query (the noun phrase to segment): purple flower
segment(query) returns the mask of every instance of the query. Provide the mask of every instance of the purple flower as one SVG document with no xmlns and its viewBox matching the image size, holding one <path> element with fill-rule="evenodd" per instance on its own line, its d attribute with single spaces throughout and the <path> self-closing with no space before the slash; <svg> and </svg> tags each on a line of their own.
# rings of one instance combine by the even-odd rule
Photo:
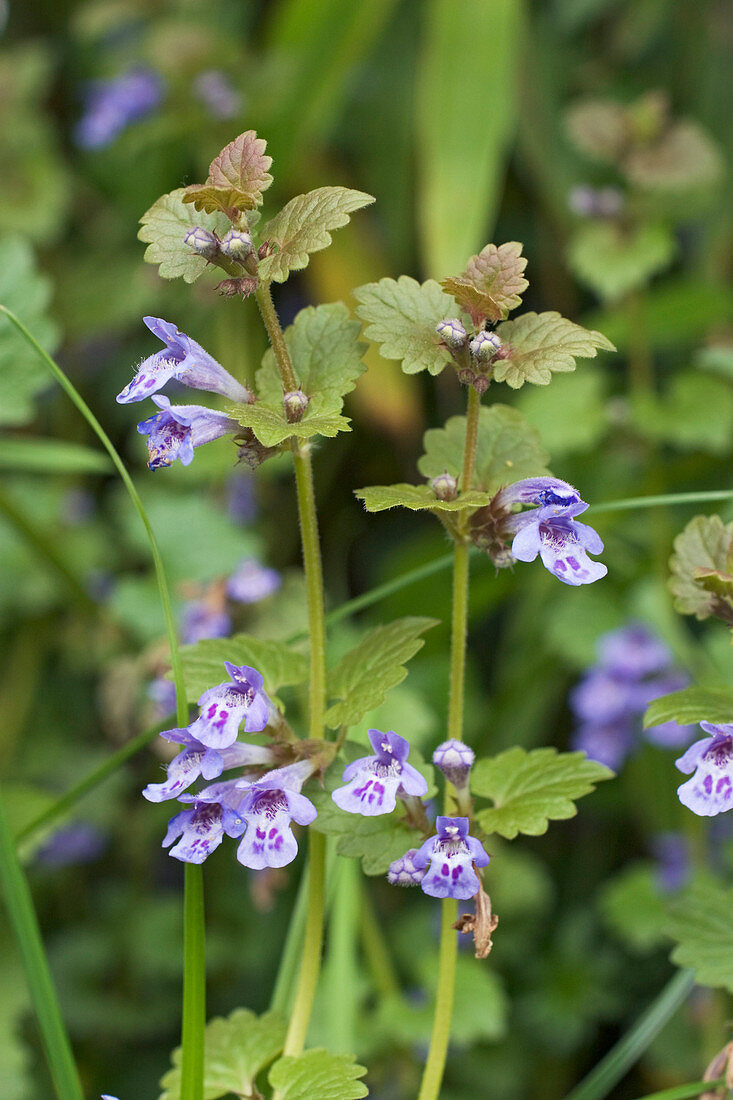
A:
<svg viewBox="0 0 733 1100">
<path fill-rule="evenodd" d="M 158 676 L 147 686 L 147 694 L 153 703 L 156 715 L 162 720 L 176 711 L 176 691 L 174 683 L 163 676 Z"/>
<path fill-rule="evenodd" d="M 94 149 L 109 145 L 129 124 L 150 114 L 161 102 L 163 94 L 163 85 L 159 76 L 151 70 L 137 69 L 109 80 L 91 82 L 87 87 L 86 110 L 75 130 L 75 141 L 81 148 Z"/>
<path fill-rule="evenodd" d="M 703 721 L 700 726 L 709 736 L 694 743 L 683 756 L 676 760 L 676 767 L 685 774 L 695 774 L 678 788 L 678 797 L 683 804 L 699 816 L 714 816 L 733 808 L 733 724 L 715 724 Z"/>
<path fill-rule="evenodd" d="M 574 713 L 581 721 L 598 723 L 602 725 L 637 716 L 645 707 L 645 693 L 635 681 L 610 674 L 602 667 L 591 668 L 570 694 L 570 703 Z"/>
<path fill-rule="evenodd" d="M 147 327 L 165 344 L 165 348 L 144 360 L 133 379 L 116 398 L 119 403 L 128 403 L 143 400 L 159 390 L 172 378 L 190 387 L 217 393 L 239 402 L 252 402 L 253 394 L 238 382 L 196 342 L 177 329 L 175 325 L 160 318 L 147 316 L 142 319 Z"/>
<path fill-rule="evenodd" d="M 423 892 L 435 898 L 451 897 L 460 900 L 466 900 L 474 896 L 480 890 L 480 882 L 473 866 L 485 867 L 491 859 L 479 841 L 468 834 L 468 818 L 438 816 L 436 820 L 437 835 L 428 839 L 414 854 L 411 861 L 417 870 L 427 869 L 421 884 Z"/>
<path fill-rule="evenodd" d="M 151 470 L 169 466 L 178 458 L 185 467 L 193 461 L 195 448 L 228 434 L 232 434 L 239 430 L 239 424 L 224 413 L 196 405 L 185 405 L 173 406 L 165 395 L 153 395 L 152 399 L 161 411 L 138 424 L 138 432 L 149 437 L 147 441 L 149 456 L 148 466 Z"/>
<path fill-rule="evenodd" d="M 561 516 L 549 514 L 556 506 L 541 507 L 530 513 L 525 513 L 510 519 L 507 523 L 507 528 L 516 532 L 511 548 L 513 556 L 519 561 L 528 562 L 534 561 L 538 554 L 547 570 L 564 583 L 575 586 L 594 582 L 607 574 L 607 567 L 602 563 L 591 560 L 587 552 L 598 554 L 603 550 L 604 544 L 597 532 L 588 525 L 577 522 L 574 517 L 588 506 L 582 502 L 566 508 Z"/>
<path fill-rule="evenodd" d="M 184 644 L 193 644 L 201 640 L 216 638 L 230 637 L 232 625 L 230 616 L 223 609 L 213 606 L 206 600 L 188 601 L 184 608 L 181 623 L 181 639 Z"/>
<path fill-rule="evenodd" d="M 603 723 L 587 722 L 577 728 L 571 740 L 572 750 L 585 752 L 588 758 L 604 765 L 617 772 L 634 747 L 635 731 L 629 720 L 623 718 L 614 722 Z"/>
<path fill-rule="evenodd" d="M 373 816 L 390 813 L 395 809 L 397 793 L 403 793 L 409 796 L 422 797 L 427 793 L 427 782 L 417 770 L 406 762 L 409 752 L 409 742 L 394 732 L 383 733 L 371 728 L 367 733 L 375 754 L 355 760 L 345 768 L 342 778 L 347 785 L 332 791 L 332 799 L 343 810 L 365 816 Z"/>
<path fill-rule="evenodd" d="M 584 505 L 573 514 L 578 514 L 588 508 L 577 490 L 568 483 L 550 476 L 541 476 L 521 480 L 500 490 L 496 497 L 496 506 L 501 509 L 508 509 L 517 504 L 530 504 L 551 509 L 547 515 L 562 515 L 568 507 L 580 504 Z"/>
<path fill-rule="evenodd" d="M 314 771 L 310 761 L 304 760 L 270 772 L 254 782 L 239 780 L 238 787 L 245 792 L 238 811 L 248 825 L 237 852 L 237 859 L 246 867 L 257 870 L 267 867 L 282 867 L 292 862 L 297 854 L 298 846 L 291 828 L 292 821 L 304 826 L 310 824 L 317 816 L 316 807 L 300 791 L 303 783 Z"/>
<path fill-rule="evenodd" d="M 261 564 L 254 558 L 245 558 L 239 564 L 234 572 L 229 578 L 227 584 L 227 595 L 232 599 L 245 604 L 255 603 L 271 595 L 280 588 L 282 581 L 280 574 L 276 571 Z"/>
<path fill-rule="evenodd" d="M 604 634 L 598 644 L 599 660 L 605 669 L 615 675 L 626 676 L 634 680 L 659 672 L 668 668 L 672 660 L 672 655 L 667 645 L 654 635 L 641 623 L 633 622 L 617 630 Z"/>
<path fill-rule="evenodd" d="M 232 86 L 225 74 L 218 70 L 206 70 L 196 76 L 193 83 L 193 88 L 196 95 L 214 118 L 227 119 L 234 117 L 242 107 L 242 96 Z"/>
<path fill-rule="evenodd" d="M 456 788 L 465 788 L 468 783 L 468 779 L 475 757 L 473 750 L 463 742 L 455 739 L 450 739 L 440 744 L 433 753 L 433 763 Z"/>
<path fill-rule="evenodd" d="M 200 776 L 208 781 L 219 777 L 224 770 L 254 764 L 271 764 L 273 760 L 272 752 L 266 747 L 254 746 L 237 742 L 219 750 L 208 747 L 193 737 L 188 728 L 174 728 L 160 734 L 164 739 L 186 746 L 168 765 L 166 782 L 158 784 L 148 784 L 142 792 L 144 797 L 151 802 L 160 802 L 177 797 Z"/>
<path fill-rule="evenodd" d="M 425 875 L 425 868 L 417 869 L 413 861 L 417 849 L 409 849 L 404 855 L 390 864 L 387 873 L 387 877 L 390 884 L 406 887 L 420 885 Z"/>
<path fill-rule="evenodd" d="M 235 472 L 228 483 L 228 515 L 234 520 L 242 524 L 247 524 L 256 518 L 258 509 L 255 488 L 255 478 L 250 472 Z"/>
<path fill-rule="evenodd" d="M 61 867 L 94 861 L 100 857 L 107 846 L 107 838 L 101 830 L 90 824 L 76 821 L 56 831 L 43 845 L 38 851 L 36 857 L 39 862 L 49 867 Z"/>
<path fill-rule="evenodd" d="M 170 855 L 184 862 L 200 864 L 221 844 L 224 834 L 235 838 L 241 836 L 247 824 L 236 810 L 242 797 L 236 786 L 236 779 L 218 784 L 196 795 L 182 795 L 179 801 L 192 802 L 192 808 L 183 811 L 171 818 L 162 846 L 167 848 L 180 837 L 175 847 L 171 848 Z"/>
<path fill-rule="evenodd" d="M 247 733 L 260 732 L 267 726 L 271 702 L 263 689 L 263 679 L 259 672 L 247 666 L 237 666 L 225 661 L 225 667 L 230 677 L 230 682 L 225 682 L 204 692 L 198 701 L 200 716 L 189 728 L 192 737 L 208 747 L 219 750 L 227 747 L 236 741 L 240 724 L 244 719 L 244 728 Z"/>
</svg>

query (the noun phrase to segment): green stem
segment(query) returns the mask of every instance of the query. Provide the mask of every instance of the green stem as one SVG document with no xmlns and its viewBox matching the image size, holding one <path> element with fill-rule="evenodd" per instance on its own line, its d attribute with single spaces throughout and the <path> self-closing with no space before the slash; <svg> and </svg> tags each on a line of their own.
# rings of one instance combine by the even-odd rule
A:
<svg viewBox="0 0 733 1100">
<path fill-rule="evenodd" d="M 187 865 L 185 870 L 184 985 L 182 1032 L 182 1075 L 181 1100 L 203 1100 L 204 1027 L 205 1021 L 205 961 L 203 947 L 205 932 L 203 920 L 202 879 L 201 868 Z M 176 691 L 176 710 L 178 726 L 186 726 L 188 719 L 188 711 L 183 674 L 169 589 L 157 540 L 137 490 L 118 452 L 92 411 L 62 370 L 17 317 L 3 305 L 0 310 L 34 349 L 95 433 L 110 457 L 146 530 L 152 556 L 169 645 L 172 673 Z"/>
<path fill-rule="evenodd" d="M 317 739 L 323 736 L 326 686 L 326 636 L 325 631 L 323 578 L 312 469 L 310 453 L 293 441 L 293 453 L 306 584 L 310 643 L 309 729 L 311 738 Z"/>
<path fill-rule="evenodd" d="M 645 1096 L 639 1100 L 691 1100 L 705 1092 L 715 1091 L 726 1085 L 724 1077 L 712 1081 L 692 1083 L 659 1091 Z"/>
<path fill-rule="evenodd" d="M 457 919 L 457 902 L 449 897 L 441 902 L 441 928 L 438 982 L 430 1046 L 421 1084 L 418 1100 L 438 1100 L 443 1077 L 449 1044 L 454 1000 L 457 951 L 457 934 L 453 926 Z M 448 727 L 447 732 L 448 739 L 462 740 L 468 611 L 470 542 L 465 538 L 455 541 L 454 556 Z M 461 487 L 464 492 L 471 488 L 475 464 L 481 396 L 470 386 L 468 399 L 466 437 Z M 445 811 L 449 812 L 452 802 L 450 787 L 446 782 Z"/>
<path fill-rule="evenodd" d="M 653 1003 L 632 1027 L 568 1096 L 565 1100 L 604 1100 L 615 1086 L 636 1063 L 687 997 L 694 985 L 694 972 L 686 970 L 676 972 Z"/>
<path fill-rule="evenodd" d="M 270 1009 L 285 1017 L 291 1009 L 292 995 L 298 963 L 302 957 L 308 894 L 308 877 L 306 872 L 301 878 L 294 906 L 291 914 L 283 950 L 281 954 L 277 975 L 270 1003 Z"/>
<path fill-rule="evenodd" d="M 84 1100 L 69 1039 L 65 1028 L 43 944 L 29 886 L 19 862 L 2 797 L 0 795 L 0 881 L 7 910 L 19 947 L 50 1071 L 59 1100 Z"/>
<path fill-rule="evenodd" d="M 683 505 L 719 501 L 727 501 L 733 499 L 733 491 L 727 490 L 712 490 L 684 493 L 649 495 L 597 503 L 593 505 L 593 512 L 633 510 L 649 507 L 672 505 Z"/>
<path fill-rule="evenodd" d="M 304 1047 L 320 970 L 323 941 L 323 925 L 325 902 L 325 866 L 326 844 L 324 835 L 311 828 L 309 835 L 308 898 L 302 960 L 294 1003 L 284 1047 L 283 1055 L 299 1055 Z"/>
<path fill-rule="evenodd" d="M 269 337 L 281 376 L 285 392 L 291 392 L 299 389 L 288 350 L 272 298 L 268 284 L 261 284 L 255 292 L 255 296 Z"/>
<path fill-rule="evenodd" d="M 362 882 L 361 927 L 362 944 L 366 960 L 372 975 L 376 991 L 383 997 L 399 997 L 400 987 L 392 963 L 382 929 L 375 915 L 373 903 L 366 887 Z"/>
<path fill-rule="evenodd" d="M 359 863 L 354 860 L 341 858 L 335 869 L 334 897 L 328 924 L 328 943 L 322 977 L 322 1001 L 325 1018 L 320 1021 L 326 1035 L 324 1045 L 331 1051 L 350 1051 L 354 1049 L 360 995 L 357 962 L 357 946 L 360 916 L 361 875 Z"/>
</svg>

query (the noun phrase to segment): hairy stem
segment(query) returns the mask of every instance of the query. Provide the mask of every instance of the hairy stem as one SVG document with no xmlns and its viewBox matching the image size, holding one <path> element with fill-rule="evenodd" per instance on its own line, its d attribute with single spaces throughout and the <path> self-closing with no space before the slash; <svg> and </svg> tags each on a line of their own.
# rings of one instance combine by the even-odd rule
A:
<svg viewBox="0 0 733 1100">
<path fill-rule="evenodd" d="M 289 353 L 271 295 L 269 285 L 260 285 L 254 293 L 273 349 L 285 392 L 292 392 L 299 388 L 294 372 Z"/>
<path fill-rule="evenodd" d="M 321 965 L 325 900 L 325 866 L 326 844 L 324 835 L 312 829 L 309 833 L 308 898 L 302 960 L 295 997 L 284 1048 L 283 1055 L 297 1055 L 303 1052 Z"/>
</svg>

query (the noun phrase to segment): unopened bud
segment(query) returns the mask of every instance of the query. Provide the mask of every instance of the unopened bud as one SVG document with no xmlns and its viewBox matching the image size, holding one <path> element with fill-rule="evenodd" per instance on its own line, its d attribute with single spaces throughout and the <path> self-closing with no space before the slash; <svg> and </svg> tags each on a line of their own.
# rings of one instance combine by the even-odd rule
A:
<svg viewBox="0 0 733 1100">
<path fill-rule="evenodd" d="M 433 764 L 441 770 L 446 778 L 457 790 L 464 789 L 468 786 L 468 777 L 475 758 L 473 750 L 466 744 L 456 739 L 451 739 L 444 742 L 435 749 L 433 756 Z"/>
<path fill-rule="evenodd" d="M 278 453 L 279 447 L 267 447 L 258 441 L 251 429 L 243 428 L 240 434 L 236 437 L 235 441 L 238 445 L 238 457 L 240 462 L 244 462 L 253 470 L 258 467 L 267 459 Z"/>
<path fill-rule="evenodd" d="M 467 340 L 467 334 L 465 328 L 460 319 L 454 319 L 447 318 L 440 321 L 436 326 L 436 331 L 443 342 L 448 348 L 455 350 L 463 348 L 466 344 Z"/>
<path fill-rule="evenodd" d="M 253 243 L 250 234 L 245 230 L 230 229 L 221 240 L 221 251 L 231 259 L 242 264 L 253 251 Z"/>
<path fill-rule="evenodd" d="M 419 869 L 414 866 L 413 858 L 416 854 L 417 849 L 409 849 L 404 855 L 391 863 L 388 869 L 387 877 L 390 884 L 408 887 L 419 885 L 426 874 L 425 869 Z"/>
<path fill-rule="evenodd" d="M 201 227 L 197 226 L 190 230 L 184 237 L 184 243 L 207 260 L 212 260 L 219 254 L 220 248 L 220 242 L 215 234 Z"/>
<path fill-rule="evenodd" d="M 469 349 L 472 356 L 479 362 L 485 362 L 493 358 L 501 346 L 501 340 L 495 332 L 481 331 L 472 339 L 469 345 Z"/>
<path fill-rule="evenodd" d="M 456 499 L 457 493 L 457 482 L 455 478 L 446 471 L 443 474 L 439 475 L 431 481 L 430 485 L 437 498 L 442 501 L 451 501 Z"/>
<path fill-rule="evenodd" d="M 289 423 L 296 423 L 302 420 L 308 407 L 310 399 L 307 395 L 300 390 L 296 390 L 284 394 L 283 401 L 286 417 Z"/>
</svg>

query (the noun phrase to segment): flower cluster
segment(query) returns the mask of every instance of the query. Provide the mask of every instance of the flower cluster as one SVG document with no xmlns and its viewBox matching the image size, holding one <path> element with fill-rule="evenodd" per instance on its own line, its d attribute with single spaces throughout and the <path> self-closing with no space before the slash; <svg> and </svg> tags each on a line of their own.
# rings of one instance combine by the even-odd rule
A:
<svg viewBox="0 0 733 1100">
<path fill-rule="evenodd" d="M 147 785 L 142 794 L 152 803 L 175 799 L 188 807 L 171 818 L 163 844 L 175 858 L 185 862 L 202 863 L 222 842 L 224 835 L 241 839 L 237 853 L 238 861 L 248 868 L 281 867 L 293 861 L 298 850 L 290 822 L 306 825 L 315 819 L 316 809 L 299 791 L 314 769 L 310 761 L 301 761 L 265 772 L 255 779 L 237 777 L 213 783 L 226 771 L 236 768 L 268 766 L 276 761 L 271 748 L 239 742 L 238 733 L 243 723 L 245 733 L 263 732 L 274 713 L 273 705 L 264 691 L 262 677 L 254 668 L 224 663 L 230 680 L 204 692 L 199 700 L 199 717 L 187 727 L 167 730 L 161 736 L 184 747 L 168 766 L 165 782 Z M 201 777 L 210 784 L 191 794 L 188 790 Z"/>
<path fill-rule="evenodd" d="M 151 397 L 160 411 L 138 424 L 138 432 L 148 437 L 149 469 L 170 466 L 177 458 L 186 466 L 192 462 L 196 447 L 225 435 L 235 435 L 240 429 L 239 424 L 224 413 L 198 405 L 172 405 L 166 395 L 154 396 L 168 381 L 175 380 L 189 387 L 220 394 L 236 402 L 248 403 L 254 400 L 253 394 L 236 380 L 195 341 L 180 331 L 171 323 L 159 318 L 145 317 L 143 322 L 165 344 L 164 348 L 144 360 L 133 379 L 116 398 L 119 403 L 125 404 Z"/>
<path fill-rule="evenodd" d="M 531 563 L 539 555 L 545 568 L 565 584 L 577 586 L 594 582 L 607 574 L 606 566 L 589 558 L 588 553 L 599 554 L 605 546 L 596 531 L 575 518 L 589 507 L 570 484 L 555 478 L 545 476 L 524 479 L 499 491 L 489 507 L 490 517 L 503 545 L 511 539 L 511 561 L 497 561 L 497 564 L 510 564 L 514 560 Z M 486 537 L 483 527 L 476 527 L 478 545 Z M 533 510 L 517 512 L 512 511 L 518 505 L 531 505 Z"/>
<path fill-rule="evenodd" d="M 678 788 L 678 797 L 683 804 L 699 816 L 714 816 L 733 809 L 733 723 L 717 724 L 703 721 L 699 724 L 708 736 L 694 743 L 676 762 L 677 769 L 691 777 Z"/>
<path fill-rule="evenodd" d="M 633 623 L 605 635 L 599 641 L 597 662 L 589 668 L 582 679 L 570 694 L 570 706 L 579 725 L 573 736 L 573 748 L 585 751 L 589 757 L 617 770 L 638 742 L 641 735 L 641 718 L 649 703 L 655 699 L 685 686 L 686 680 L 680 670 L 674 667 L 672 655 L 667 646 L 640 623 Z M 673 722 L 648 728 L 643 734 L 647 740 L 662 747 L 677 747 L 689 737 L 689 727 L 681 727 Z"/>
<path fill-rule="evenodd" d="M 618 188 L 611 186 L 596 188 L 584 184 L 573 187 L 568 194 L 567 201 L 569 210 L 578 217 L 597 219 L 613 219 L 623 212 L 625 204 L 625 198 L 623 194 Z"/>
<path fill-rule="evenodd" d="M 163 97 L 163 84 L 160 78 L 153 70 L 138 68 L 112 79 L 91 82 L 86 89 L 85 113 L 76 127 L 75 140 L 80 147 L 87 149 L 97 149 L 108 145 L 130 124 L 152 113 L 159 105 Z"/>
<path fill-rule="evenodd" d="M 498 334 L 483 328 L 472 334 L 467 331 L 462 321 L 458 318 L 446 318 L 437 323 L 436 330 L 442 344 L 454 360 L 459 379 L 464 384 L 473 386 L 480 396 L 488 388 L 493 372 L 493 363 L 502 356 L 502 344 Z"/>
</svg>

